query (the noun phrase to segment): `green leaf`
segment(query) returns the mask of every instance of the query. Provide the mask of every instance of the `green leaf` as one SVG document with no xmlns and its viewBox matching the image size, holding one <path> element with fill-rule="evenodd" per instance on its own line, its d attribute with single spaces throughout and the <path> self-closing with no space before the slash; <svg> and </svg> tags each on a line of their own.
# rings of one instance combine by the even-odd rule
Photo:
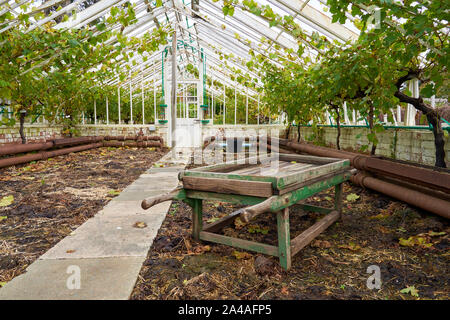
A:
<svg viewBox="0 0 450 320">
<path fill-rule="evenodd" d="M 14 196 L 12 195 L 8 196 L 6 196 L 1 199 L 0 202 L 0 207 L 5 207 L 11 205 L 14 201 Z"/>
<path fill-rule="evenodd" d="M 0 222 L 7 219 L 7 216 L 0 216 Z"/>
<path fill-rule="evenodd" d="M 419 297 L 418 291 L 419 292 L 415 287 L 416 286 L 410 286 L 406 288 L 405 288 L 399 291 L 402 293 L 406 294 L 410 294 L 410 295 L 415 297 Z"/>
<path fill-rule="evenodd" d="M 357 194 L 352 193 L 352 194 L 347 195 L 346 199 L 348 200 L 346 201 L 353 202 L 360 198 Z"/>
</svg>

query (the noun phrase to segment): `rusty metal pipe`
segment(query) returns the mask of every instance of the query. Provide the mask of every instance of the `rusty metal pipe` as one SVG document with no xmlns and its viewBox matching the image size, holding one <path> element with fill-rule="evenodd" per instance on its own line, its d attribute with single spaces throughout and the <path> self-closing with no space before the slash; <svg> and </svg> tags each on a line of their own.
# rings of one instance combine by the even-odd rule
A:
<svg viewBox="0 0 450 320">
<path fill-rule="evenodd" d="M 353 159 L 361 155 L 349 152 L 320 147 L 308 144 L 292 142 L 285 139 L 279 139 L 279 146 L 290 148 L 298 151 L 307 153 L 319 156 L 336 158 L 343 159 L 349 159 L 351 163 L 353 163 Z"/>
<path fill-rule="evenodd" d="M 352 182 L 364 187 L 369 188 L 394 198 L 405 202 L 425 210 L 439 215 L 448 219 L 450 219 L 450 202 L 423 193 L 415 190 L 413 190 L 394 184 L 369 176 L 361 172 L 350 178 Z"/>
<path fill-rule="evenodd" d="M 450 173 L 430 169 L 416 166 L 408 165 L 372 157 L 362 156 L 356 156 L 353 161 L 353 166 L 358 169 L 373 172 L 378 174 L 395 178 L 400 178 L 413 183 L 445 192 L 450 193 Z"/>
<path fill-rule="evenodd" d="M 0 156 L 4 155 L 8 155 L 37 151 L 49 149 L 53 147 L 54 146 L 53 142 L 49 141 L 49 142 L 40 143 L 20 144 L 14 144 L 2 146 L 0 146 Z"/>
<path fill-rule="evenodd" d="M 101 147 L 103 143 L 94 143 L 92 144 L 84 145 L 56 150 L 54 151 L 44 151 L 34 154 L 15 157 L 6 158 L 4 159 L 0 159 L 0 168 L 20 164 L 27 163 L 33 161 L 44 160 L 49 158 L 74 152 L 77 152 L 99 147 Z"/>
<path fill-rule="evenodd" d="M 155 141 L 140 141 L 136 142 L 132 141 L 104 141 L 102 146 L 109 147 L 158 147 L 162 147 L 162 143 Z"/>
<path fill-rule="evenodd" d="M 98 142 L 103 140 L 103 137 L 91 136 L 87 136 L 89 137 L 80 137 L 68 138 L 56 139 L 52 140 L 54 144 L 55 147 L 60 147 L 71 146 L 81 144 Z"/>
</svg>

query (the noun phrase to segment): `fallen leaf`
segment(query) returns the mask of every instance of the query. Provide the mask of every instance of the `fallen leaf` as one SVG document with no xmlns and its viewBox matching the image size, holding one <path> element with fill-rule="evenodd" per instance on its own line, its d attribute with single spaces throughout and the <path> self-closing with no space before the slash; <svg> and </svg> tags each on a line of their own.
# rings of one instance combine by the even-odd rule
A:
<svg viewBox="0 0 450 320">
<path fill-rule="evenodd" d="M 252 258 L 252 255 L 246 252 L 244 252 L 234 251 L 233 254 L 236 258 L 237 259 L 241 260 L 242 259 L 248 259 Z"/>
<path fill-rule="evenodd" d="M 287 287 L 282 287 L 282 289 L 280 290 L 283 295 L 289 295 L 289 292 Z"/>
<path fill-rule="evenodd" d="M 330 248 L 331 246 L 330 242 L 325 240 L 316 240 L 312 242 L 311 245 L 313 247 L 326 248 Z"/>
<path fill-rule="evenodd" d="M 11 205 L 14 201 L 14 196 L 12 195 L 8 196 L 6 196 L 1 199 L 0 202 L 0 207 L 5 207 Z"/>
<path fill-rule="evenodd" d="M 214 218 L 209 218 L 211 219 L 207 220 L 208 223 L 212 223 L 217 221 L 218 220 L 220 219 L 216 217 L 212 217 Z"/>
<path fill-rule="evenodd" d="M 346 201 L 353 202 L 360 198 L 357 194 L 352 193 L 348 195 L 347 195 L 346 199 L 348 200 Z"/>
<path fill-rule="evenodd" d="M 446 232 L 438 232 L 430 231 L 429 230 L 428 235 L 432 237 L 437 236 L 447 235 L 446 234 Z"/>
<path fill-rule="evenodd" d="M 407 239 L 401 238 L 399 240 L 399 244 L 402 246 L 412 247 L 417 246 L 424 248 L 429 248 L 433 246 L 433 243 L 430 242 L 424 234 L 420 234 L 415 236 L 411 236 Z"/>
<path fill-rule="evenodd" d="M 384 234 L 390 233 L 389 229 L 385 228 L 387 227 L 381 226 L 377 226 L 377 230 Z"/>
<path fill-rule="evenodd" d="M 236 218 L 234 222 L 234 224 L 236 228 L 236 229 L 240 229 L 247 224 L 239 218 Z"/>
<path fill-rule="evenodd" d="M 419 297 L 418 291 L 419 292 L 415 287 L 416 286 L 410 286 L 406 288 L 405 288 L 399 291 L 402 293 L 407 294 L 409 293 L 411 296 L 418 297 Z"/>
<path fill-rule="evenodd" d="M 0 282 L 0 288 L 4 286 L 4 284 L 5 286 L 7 282 Z"/>
<path fill-rule="evenodd" d="M 374 216 L 370 216 L 369 219 L 374 220 L 380 220 L 385 219 L 391 216 L 392 215 L 388 212 L 383 212 L 379 214 Z"/>
<path fill-rule="evenodd" d="M 77 250 L 68 250 L 65 252 L 71 254 L 69 253 L 73 253 Z"/>
<path fill-rule="evenodd" d="M 108 190 L 108 195 L 115 196 L 120 194 L 120 191 L 116 190 L 110 190 L 109 192 Z"/>
<path fill-rule="evenodd" d="M 358 245 L 352 242 L 348 243 L 350 244 L 344 245 L 340 245 L 337 247 L 341 248 L 348 249 L 352 251 L 356 251 L 362 248 Z"/>
<path fill-rule="evenodd" d="M 143 228 L 147 227 L 147 224 L 144 222 L 136 222 L 133 226 L 133 227 L 138 228 Z"/>
</svg>

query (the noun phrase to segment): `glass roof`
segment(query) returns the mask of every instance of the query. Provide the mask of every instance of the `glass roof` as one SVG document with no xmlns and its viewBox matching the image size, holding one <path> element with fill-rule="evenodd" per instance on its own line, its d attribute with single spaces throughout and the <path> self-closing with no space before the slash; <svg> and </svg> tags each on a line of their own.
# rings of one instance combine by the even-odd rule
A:
<svg viewBox="0 0 450 320">
<path fill-rule="evenodd" d="M 56 28 L 90 28 L 95 31 L 95 24 L 100 21 L 106 21 L 113 6 L 117 7 L 132 3 L 135 13 L 136 21 L 122 30 L 122 34 L 129 37 L 140 37 L 152 30 L 159 27 L 176 30 L 179 47 L 177 54 L 177 66 L 181 77 L 189 77 L 186 67 L 190 64 L 197 67 L 200 59 L 199 53 L 202 49 L 207 59 L 207 75 L 221 83 L 252 95 L 256 94 L 256 90 L 244 87 L 235 79 L 237 75 L 245 76 L 260 85 L 256 72 L 248 69 L 247 63 L 251 58 L 250 51 L 269 57 L 276 57 L 273 62 L 287 57 L 286 50 L 298 51 L 299 40 L 286 30 L 276 27 L 271 27 L 267 21 L 245 10 L 243 6 L 238 3 L 232 16 L 224 16 L 221 1 L 199 0 L 196 6 L 188 0 L 55 0 L 0 0 L 0 16 L 9 11 L 13 17 L 0 25 L 0 34 L 17 24 L 17 16 L 24 13 L 28 14 L 32 23 L 29 30 L 42 27 L 45 23 L 54 22 Z M 332 41 L 343 43 L 358 37 L 358 29 L 348 20 L 345 25 L 332 22 L 324 0 L 255 0 L 260 6 L 270 6 L 273 12 L 281 16 L 291 16 L 308 36 L 316 32 Z M 166 47 L 160 45 L 160 52 L 136 54 L 128 62 L 119 57 L 117 62 L 131 74 L 129 78 L 121 82 L 117 79 L 110 79 L 110 84 L 128 88 L 130 83 L 134 86 L 143 85 L 149 87 L 161 84 L 160 76 L 162 68 L 161 53 Z M 317 53 L 315 48 L 308 47 L 304 54 L 313 60 Z M 117 24 L 107 24 L 107 30 L 118 30 L 122 27 Z M 110 43 L 117 40 L 110 38 Z"/>
</svg>

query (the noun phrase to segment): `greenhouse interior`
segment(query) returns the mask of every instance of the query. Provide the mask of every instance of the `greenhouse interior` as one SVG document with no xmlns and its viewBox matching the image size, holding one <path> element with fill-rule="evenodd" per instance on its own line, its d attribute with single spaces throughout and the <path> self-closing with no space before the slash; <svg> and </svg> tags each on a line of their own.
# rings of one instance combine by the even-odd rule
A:
<svg viewBox="0 0 450 320">
<path fill-rule="evenodd" d="M 175 315 L 213 317 L 226 314 L 274 317 L 283 309 L 275 300 L 417 300 L 446 300 L 450 299 L 450 182 L 449 27 L 450 7 L 448 1 L 365 0 L 0 0 L 0 300 L 159 300 L 179 301 L 169 309 Z M 213 300 L 233 303 L 223 310 L 214 310 Z M 258 306 L 247 301 L 268 300 Z M 188 304 L 192 300 L 201 300 L 206 304 Z"/>
</svg>

